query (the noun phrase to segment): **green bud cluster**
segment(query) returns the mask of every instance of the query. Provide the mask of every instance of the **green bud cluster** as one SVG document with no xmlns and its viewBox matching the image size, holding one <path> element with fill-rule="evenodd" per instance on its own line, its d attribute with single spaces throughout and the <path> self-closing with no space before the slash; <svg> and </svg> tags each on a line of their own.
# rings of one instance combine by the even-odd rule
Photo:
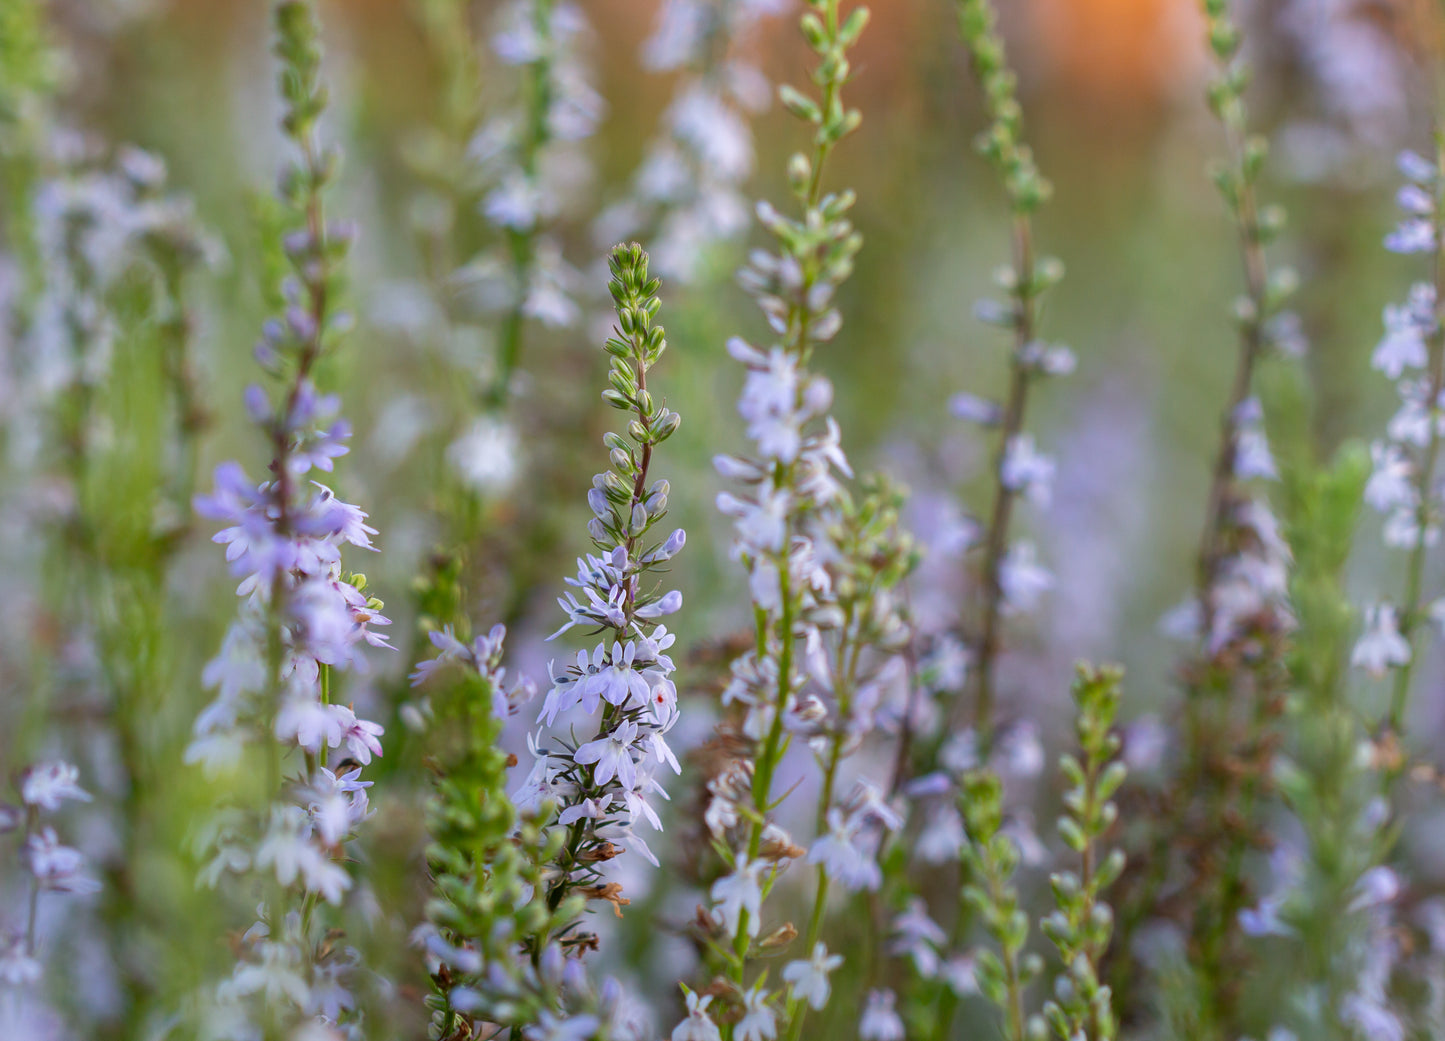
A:
<svg viewBox="0 0 1445 1041">
<path fill-rule="evenodd" d="M 1023 991 L 1043 970 L 1043 960 L 1035 953 L 1026 953 L 1030 918 L 1022 906 L 1013 878 L 1021 856 L 1015 841 L 1003 831 L 1003 785 L 997 773 L 987 768 L 974 770 L 964 776 L 959 801 L 969 838 L 961 851 L 966 881 L 961 892 L 965 904 L 971 907 L 998 949 L 978 951 L 975 970 L 980 992 L 1003 1011 L 1005 1041 L 1042 1041 L 1048 1031 L 1041 1017 L 1024 1015 Z"/>
<path fill-rule="evenodd" d="M 681 416 L 655 400 L 645 384 L 648 371 L 667 349 L 663 326 L 653 324 L 660 308 L 660 280 L 648 276 L 648 255 L 636 243 L 616 246 L 609 255 L 610 287 L 618 322 L 603 347 L 610 357 L 609 385 L 601 395 L 615 409 L 634 414 L 624 434 L 610 432 L 603 437 L 613 468 L 593 481 L 612 507 L 606 516 L 599 511 L 593 530 L 594 541 L 605 550 L 640 539 L 665 515 L 670 487 L 665 479 L 646 487 L 647 471 L 653 448 L 669 438 L 680 426 Z"/>
<path fill-rule="evenodd" d="M 1079 754 L 1065 754 L 1060 761 L 1061 770 L 1071 785 L 1063 799 L 1067 812 L 1058 819 L 1057 828 L 1066 845 L 1080 856 L 1080 870 L 1053 873 L 1050 880 L 1058 910 L 1041 921 L 1041 930 L 1057 947 L 1064 967 L 1054 983 L 1054 998 L 1044 1004 L 1044 1016 L 1060 1041 L 1109 1041 L 1117 1035 L 1110 988 L 1100 981 L 1099 964 L 1113 930 L 1113 913 L 1099 895 L 1119 877 L 1124 865 L 1124 854 L 1115 848 L 1100 862 L 1098 844 L 1117 819 L 1117 806 L 1111 799 L 1126 777 L 1125 765 L 1117 759 L 1121 741 L 1113 729 L 1119 708 L 1121 669 L 1080 664 L 1072 692 L 1076 709 L 1075 726 Z"/>
<path fill-rule="evenodd" d="M 1023 138 L 1022 110 L 1017 97 L 1017 77 L 1008 65 L 1004 43 L 997 29 L 997 15 L 989 0 L 958 0 L 957 11 L 959 29 L 984 92 L 986 105 L 991 124 L 977 139 L 977 148 L 998 170 L 1015 213 L 1021 215 L 1030 214 L 1050 198 L 1052 188 L 1050 182 L 1039 173 L 1030 148 Z"/>
<path fill-rule="evenodd" d="M 545 900 L 523 900 L 526 891 L 541 892 L 545 884 L 542 867 L 556 862 L 561 853 L 565 832 L 547 828 L 551 816 L 521 818 L 506 792 L 510 756 L 499 747 L 503 723 L 493 709 L 495 680 L 492 675 L 499 662 L 495 659 L 474 667 L 448 668 L 445 681 L 435 684 L 432 699 L 435 715 L 435 789 L 426 809 L 430 841 L 425 855 L 434 884 L 425 914 L 450 945 L 474 950 L 480 958 L 479 978 L 493 966 L 516 972 L 519 951 L 529 938 L 558 930 L 581 915 L 583 899 L 575 895 L 552 909 Z M 474 1008 L 464 1013 L 452 1007 L 450 993 L 468 981 L 454 977 L 455 968 L 444 965 L 426 1002 L 432 1013 L 431 1039 L 472 1037 Z M 540 1010 L 556 1008 L 558 998 L 534 987 L 508 989 L 509 1000 L 486 1008 L 485 1019 L 501 1023 L 534 1023 Z M 476 992 L 492 994 L 496 988 L 478 987 Z"/>
</svg>

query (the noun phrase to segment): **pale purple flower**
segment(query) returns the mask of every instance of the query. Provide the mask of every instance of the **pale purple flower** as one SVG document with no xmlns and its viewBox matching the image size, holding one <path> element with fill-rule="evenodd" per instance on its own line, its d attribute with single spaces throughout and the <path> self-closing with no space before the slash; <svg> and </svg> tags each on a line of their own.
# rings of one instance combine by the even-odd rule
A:
<svg viewBox="0 0 1445 1041">
<path fill-rule="evenodd" d="M 1394 606 L 1381 602 L 1366 609 L 1365 630 L 1356 643 L 1351 655 L 1351 665 L 1363 669 L 1371 675 L 1377 677 L 1383 676 L 1390 667 L 1403 666 L 1411 660 L 1412 654 L 1410 643 L 1399 633 Z"/>
<path fill-rule="evenodd" d="M 769 994 L 760 986 L 753 986 L 744 997 L 744 1015 L 736 1025 L 734 1035 L 737 1041 L 775 1041 L 777 1034 L 776 1016 L 769 1002 Z"/>
<path fill-rule="evenodd" d="M 739 859 L 732 872 L 717 880 L 711 888 L 711 896 L 717 910 L 722 916 L 726 928 L 730 936 L 738 935 L 740 918 L 743 912 L 747 913 L 747 935 L 752 938 L 758 932 L 762 897 L 762 892 L 759 876 L 765 865 L 762 861 L 749 861 L 744 857 Z"/>
<path fill-rule="evenodd" d="M 638 734 L 638 724 L 631 721 L 625 721 L 610 733 L 579 747 L 573 756 L 575 763 L 594 764 L 593 783 L 599 786 L 604 785 L 615 777 L 623 787 L 630 789 L 635 786 L 637 779 L 636 763 L 632 755 L 632 748 Z"/>
<path fill-rule="evenodd" d="M 53 812 L 59 809 L 65 800 L 90 801 L 91 796 L 78 785 L 79 770 L 74 765 L 61 761 L 49 761 L 26 769 L 22 774 L 20 782 L 21 800 L 27 805 L 44 811 Z"/>
<path fill-rule="evenodd" d="M 870 991 L 859 1025 L 859 1041 L 904 1041 L 905 1033 L 903 1024 L 895 1009 L 895 996 L 892 990 L 883 989 Z"/>
<path fill-rule="evenodd" d="M 690 991 L 686 994 L 687 1017 L 675 1027 L 671 1034 L 671 1041 L 720 1041 L 721 1036 L 717 1026 L 708 1015 L 707 1011 L 712 999 L 710 995 L 700 997 L 697 993 Z"/>
<path fill-rule="evenodd" d="M 77 849 L 60 844 L 54 829 L 47 827 L 29 837 L 24 850 L 28 869 L 41 889 L 78 894 L 89 894 L 101 890 L 100 883 L 84 874 L 85 859 Z"/>
<path fill-rule="evenodd" d="M 783 969 L 782 978 L 791 986 L 793 998 L 807 1002 L 814 1010 L 820 1010 L 826 1006 L 830 995 L 829 974 L 843 964 L 842 955 L 830 955 L 822 942 L 817 942 L 808 961 L 792 961 Z"/>
</svg>

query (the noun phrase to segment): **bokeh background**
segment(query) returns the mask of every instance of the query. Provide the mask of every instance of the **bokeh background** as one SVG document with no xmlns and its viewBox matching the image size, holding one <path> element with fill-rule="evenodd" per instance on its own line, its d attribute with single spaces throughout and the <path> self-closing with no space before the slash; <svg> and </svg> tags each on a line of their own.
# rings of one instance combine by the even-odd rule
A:
<svg viewBox="0 0 1445 1041">
<path fill-rule="evenodd" d="M 1158 632 L 1157 619 L 1188 594 L 1210 463 L 1237 345 L 1228 309 L 1242 282 L 1234 234 L 1205 171 L 1222 144 L 1201 98 L 1208 69 L 1200 21 L 1190 0 L 1015 0 L 1003 13 L 1032 142 L 1056 193 L 1035 224 L 1041 249 L 1064 260 L 1069 276 L 1050 298 L 1044 333 L 1077 351 L 1077 373 L 1044 386 L 1031 406 L 1031 427 L 1059 464 L 1053 503 L 1024 519 L 1058 581 L 1035 625 L 1011 633 L 1002 670 L 1005 715 L 1035 720 L 1047 739 L 1065 731 L 1068 675 L 1079 656 L 1124 663 L 1130 720 L 1170 714 L 1176 646 Z M 849 94 L 864 124 L 837 152 L 829 183 L 856 188 L 864 251 L 843 296 L 844 331 L 815 362 L 834 381 L 845 446 L 858 469 L 886 471 L 911 489 L 910 522 L 930 552 L 915 592 L 920 611 L 943 619 L 963 592 L 963 563 L 949 550 L 965 517 L 985 508 L 990 443 L 947 411 L 953 393 L 1000 394 L 1007 361 L 1005 338 L 970 317 L 1007 252 L 1007 220 L 998 184 L 970 144 L 984 122 L 947 3 L 937 0 L 876 0 Z M 348 693 L 389 724 L 389 755 L 377 778 L 373 929 L 392 938 L 398 965 L 419 904 L 418 749 L 407 735 L 413 582 L 443 534 L 434 511 L 446 453 L 475 400 L 461 373 L 489 344 L 449 340 L 431 294 L 438 264 L 427 229 L 437 204 L 424 159 L 446 99 L 437 45 L 409 0 L 327 0 L 320 4 L 334 101 L 325 129 L 346 155 L 334 208 L 360 225 L 349 299 L 359 327 L 330 373 L 358 432 L 338 482 L 341 495 L 370 509 L 382 552 L 364 568 L 395 622 L 399 654 L 376 656 L 376 670 Z M 1392 387 L 1368 366 L 1383 308 L 1417 273 L 1378 245 L 1392 221 L 1395 152 L 1427 147 L 1433 54 L 1425 52 L 1428 0 L 1273 0 L 1245 6 L 1255 122 L 1276 144 L 1264 192 L 1287 207 L 1291 224 L 1274 256 L 1297 267 L 1307 356 L 1265 376 L 1292 422 L 1281 449 L 1321 456 L 1379 432 L 1392 407 Z M 269 291 L 259 215 L 281 157 L 267 6 L 254 0 L 75 0 L 53 4 L 53 26 L 68 55 L 59 109 L 74 128 L 159 154 L 225 252 L 225 263 L 195 282 L 198 362 L 212 423 L 202 446 L 203 468 L 238 455 L 257 474 L 263 446 L 246 425 L 240 402 Z M 561 578 L 586 546 L 584 492 L 602 462 L 604 360 L 594 322 L 568 331 L 529 329 L 503 489 L 492 498 L 473 617 L 509 621 L 515 665 L 544 680 Z M 743 242 L 710 254 L 703 279 L 662 293 L 671 349 L 655 379 L 684 426 L 660 460 L 676 519 L 691 535 L 676 578 L 688 601 L 678 623 L 683 646 L 720 638 L 747 624 L 746 595 L 712 499 L 721 486 L 708 461 L 743 441 L 733 408 L 741 373 L 723 350 L 728 335 L 763 336 L 761 320 L 729 276 L 743 255 Z M 151 701 L 159 769 L 175 779 L 154 803 L 154 872 L 134 884 L 182 905 L 189 936 L 170 960 L 178 993 L 225 965 L 224 916 L 191 889 L 189 841 L 209 801 L 198 775 L 179 763 L 191 723 L 206 697 L 198 678 L 235 606 L 218 551 L 198 535 L 184 549 L 169 581 L 170 681 Z M 674 77 L 647 72 L 637 57 L 657 14 L 645 0 L 585 0 L 594 32 L 586 45 L 607 111 L 589 147 L 595 172 L 559 230 L 567 255 L 599 299 L 605 286 L 590 218 L 622 196 L 670 99 Z M 63 657 L 65 638 L 24 593 L 23 568 L 7 580 L 21 598 L 4 634 L 6 771 L 44 752 L 76 754 L 56 724 L 70 697 L 64 677 L 29 686 L 37 653 Z M 755 196 L 782 198 L 784 161 L 800 141 L 797 124 L 776 106 L 756 120 Z M 772 81 L 799 81 L 806 56 L 791 13 L 765 20 L 747 44 Z M 1399 564 L 1381 552 L 1368 520 L 1351 571 L 1362 597 L 1397 586 Z M 1416 707 L 1420 743 L 1445 730 L 1445 704 L 1432 666 Z M 489 33 L 489 4 L 471 12 L 479 42 Z M 661 894 L 636 923 L 677 911 Z M 512 74 L 483 62 L 483 82 Z"/>
</svg>

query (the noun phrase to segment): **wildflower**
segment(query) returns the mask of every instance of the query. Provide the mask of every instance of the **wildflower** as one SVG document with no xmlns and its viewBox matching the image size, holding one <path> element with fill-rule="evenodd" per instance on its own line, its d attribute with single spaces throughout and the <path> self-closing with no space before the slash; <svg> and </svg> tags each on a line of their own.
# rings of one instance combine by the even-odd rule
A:
<svg viewBox="0 0 1445 1041">
<path fill-rule="evenodd" d="M 905 1034 L 904 1025 L 894 1009 L 895 997 L 893 991 L 885 990 L 870 990 L 859 1026 L 860 1041 L 903 1041 Z"/>
<path fill-rule="evenodd" d="M 1048 505 L 1051 495 L 1051 486 L 1055 471 L 1055 463 L 1051 458 L 1036 451 L 1032 435 L 1025 433 L 1012 436 L 1006 444 L 1000 471 L 1000 481 L 1005 488 L 1015 492 L 1022 492 L 1037 506 L 1044 507 Z"/>
<path fill-rule="evenodd" d="M 903 912 L 894 917 L 892 925 L 894 937 L 889 949 L 890 954 L 911 957 L 921 978 L 930 979 L 938 974 L 940 966 L 939 950 L 945 945 L 947 938 L 943 931 L 929 916 L 923 901 L 917 898 L 912 898 Z"/>
<path fill-rule="evenodd" d="M 769 994 L 760 986 L 755 986 L 744 996 L 744 1015 L 735 1028 L 736 1041 L 775 1041 L 777 1034 L 776 1016 L 769 1002 Z"/>
<path fill-rule="evenodd" d="M 26 840 L 25 855 L 28 869 L 41 889 L 82 895 L 98 892 L 101 888 L 99 882 L 83 874 L 84 859 L 78 850 L 61 844 L 54 829 L 46 826 Z"/>
<path fill-rule="evenodd" d="M 792 961 L 783 969 L 782 978 L 791 986 L 793 998 L 807 1002 L 814 1010 L 820 1010 L 827 1005 L 830 992 L 829 974 L 843 964 L 842 955 L 829 955 L 823 942 L 817 942 L 814 947 L 809 961 Z"/>
<path fill-rule="evenodd" d="M 758 876 L 765 865 L 760 861 L 749 861 L 744 857 L 734 868 L 733 872 L 716 881 L 712 886 L 711 895 L 718 911 L 722 914 L 726 927 L 731 935 L 736 935 L 740 927 L 739 920 L 743 913 L 747 914 L 747 934 L 751 937 L 756 935 L 760 924 L 760 910 L 763 896 Z"/>
<path fill-rule="evenodd" d="M 700 997 L 694 992 L 689 991 L 686 995 L 687 1017 L 674 1028 L 671 1034 L 671 1041 L 720 1041 L 720 1031 L 706 1012 L 712 1000 L 711 995 Z"/>
<path fill-rule="evenodd" d="M 1003 597 L 1003 609 L 1006 614 L 1026 614 L 1035 610 L 1043 594 L 1052 589 L 1054 582 L 1053 575 L 1037 561 L 1036 549 L 1032 543 L 1024 541 L 1011 546 L 1000 566 L 999 579 Z"/>
<path fill-rule="evenodd" d="M 602 1023 L 597 1016 L 586 1014 L 569 1017 L 558 1016 L 545 1009 L 539 1014 L 538 1022 L 523 1031 L 523 1037 L 528 1041 L 589 1041 L 597 1032 Z"/>
<path fill-rule="evenodd" d="M 834 807 L 829 810 L 827 817 L 829 832 L 815 840 L 808 856 L 808 862 L 822 865 L 831 877 L 849 890 L 878 888 L 882 880 L 881 872 L 874 858 L 855 842 L 861 823 L 857 818 L 847 818 L 839 808 Z"/>
<path fill-rule="evenodd" d="M 1366 610 L 1365 631 L 1357 641 L 1351 655 L 1352 666 L 1363 669 L 1375 677 L 1382 676 L 1391 667 L 1404 665 L 1411 661 L 1412 655 L 1410 644 L 1398 630 L 1395 608 L 1391 604 L 1380 603 L 1372 606 Z"/>
<path fill-rule="evenodd" d="M 626 788 L 631 789 L 637 782 L 636 762 L 632 755 L 633 744 L 638 734 L 638 724 L 627 720 L 609 734 L 579 747 L 573 757 L 574 761 L 586 764 L 596 763 L 593 775 L 593 784 L 600 787 L 615 778 Z"/>
<path fill-rule="evenodd" d="M 78 785 L 79 770 L 73 765 L 60 761 L 50 761 L 29 768 L 22 773 L 20 784 L 21 799 L 24 804 L 46 812 L 56 812 L 65 800 L 90 801 L 91 796 Z"/>
</svg>

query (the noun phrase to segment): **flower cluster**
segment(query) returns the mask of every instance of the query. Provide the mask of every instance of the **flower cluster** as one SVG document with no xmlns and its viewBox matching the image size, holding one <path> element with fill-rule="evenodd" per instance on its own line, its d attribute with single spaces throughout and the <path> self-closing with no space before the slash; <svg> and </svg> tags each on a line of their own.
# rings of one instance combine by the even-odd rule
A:
<svg viewBox="0 0 1445 1041">
<path fill-rule="evenodd" d="M 547 233 L 547 226 L 577 197 L 590 176 L 590 165 L 578 145 L 592 135 L 606 106 L 587 81 L 581 47 L 589 30 L 580 6 L 562 0 L 510 0 L 498 13 L 499 25 L 491 40 L 493 54 L 503 64 L 520 70 L 511 104 L 500 105 L 496 116 L 480 128 L 469 149 L 479 175 L 488 186 L 481 201 L 482 214 L 501 234 L 497 245 L 472 260 L 455 276 L 502 318 L 489 401 L 506 401 L 520 356 L 524 323 L 531 318 L 549 326 L 573 326 L 580 316 L 578 273 L 564 261 L 560 244 Z"/>
<path fill-rule="evenodd" d="M 831 415 L 832 385 L 806 368 L 814 347 L 834 339 L 842 324 L 832 298 L 850 272 L 861 241 L 847 217 L 854 195 L 822 192 L 822 167 L 833 145 L 857 126 L 861 117 L 840 99 L 850 68 L 847 55 L 866 25 L 867 11 L 859 7 L 843 18 L 836 0 L 818 0 L 802 18 L 803 34 L 821 61 L 815 76 L 821 101 L 787 88 L 779 94 L 789 112 L 816 128 L 814 155 L 794 155 L 787 172 L 802 217 L 789 219 L 765 202 L 758 205 L 759 220 L 778 242 L 778 253 L 755 251 L 741 277 L 779 339 L 764 349 L 734 338 L 728 352 L 747 369 L 738 408 L 754 446 L 751 456 L 718 456 L 716 469 L 745 489 L 718 495 L 718 508 L 733 519 L 733 556 L 746 567 L 757 629 L 755 647 L 734 660 L 723 702 L 741 706 L 740 736 L 751 754 L 731 757 L 710 781 L 706 823 L 726 861 L 726 872 L 712 885 L 709 942 L 726 969 L 728 990 L 714 1017 L 740 1007 L 755 1036 L 774 1036 L 776 1014 L 763 981 L 745 982 L 753 951 L 787 941 L 791 926 L 759 939 L 764 895 L 778 874 L 804 853 L 772 819 L 772 780 L 794 735 L 808 741 L 824 777 L 817 812 L 818 837 L 806 852 L 819 877 L 807 939 L 813 960 L 789 963 L 783 1022 L 791 1037 L 799 1036 L 806 1008 L 822 1009 L 828 997 L 826 973 L 838 963 L 819 939 L 831 880 L 847 890 L 878 888 L 881 878 L 876 859 L 881 834 L 902 824 L 878 787 L 861 778 L 847 799 L 835 798 L 840 760 L 855 751 L 888 711 L 901 716 L 892 696 L 900 685 L 898 655 L 910 636 L 895 589 L 914 562 L 909 541 L 898 531 L 897 497 L 883 486 L 873 488 L 855 504 L 841 481 L 852 476 Z"/>
<path fill-rule="evenodd" d="M 1214 181 L 1235 222 L 1246 274 L 1245 293 L 1233 305 L 1240 332 L 1238 363 L 1225 415 L 1207 503 L 1208 515 L 1198 557 L 1197 605 L 1180 609 L 1166 624 L 1172 631 L 1202 640 L 1204 657 L 1217 662 L 1241 653 L 1251 659 L 1269 658 L 1272 643 L 1293 625 L 1287 594 L 1288 549 L 1278 534 L 1278 525 L 1265 500 L 1252 492 L 1250 481 L 1279 477 L 1265 436 L 1262 410 L 1254 395 L 1254 374 L 1270 352 L 1297 357 L 1302 349 L 1297 317 L 1283 307 L 1299 282 L 1292 268 L 1268 265 L 1264 248 L 1277 239 L 1286 221 L 1282 208 L 1259 204 L 1257 187 L 1269 149 L 1265 139 L 1249 135 L 1244 95 L 1249 71 L 1240 57 L 1242 38 L 1223 0 L 1207 0 L 1208 38 L 1219 70 L 1208 91 L 1209 106 L 1224 128 L 1229 155 L 1212 170 Z"/>
<path fill-rule="evenodd" d="M 1424 604 L 1422 589 L 1427 552 L 1440 539 L 1438 457 L 1445 421 L 1440 414 L 1445 388 L 1445 337 L 1439 317 L 1438 284 L 1422 282 L 1411 286 L 1405 302 L 1385 307 L 1385 334 L 1372 355 L 1372 366 L 1394 382 L 1402 404 L 1387 426 L 1387 436 L 1371 445 L 1373 471 L 1364 493 L 1366 503 L 1384 516 L 1383 538 L 1387 546 L 1408 552 L 1407 587 L 1399 604 L 1383 601 L 1366 610 L 1365 630 L 1354 647 L 1351 663 L 1378 677 L 1394 669 L 1394 689 L 1388 722 L 1397 733 L 1403 724 L 1414 657 L 1412 643 L 1423 621 L 1445 617 L 1445 600 Z M 1399 167 L 1406 180 L 1397 197 L 1405 219 L 1386 239 L 1386 248 L 1403 253 L 1427 253 L 1438 270 L 1441 246 L 1441 179 L 1437 165 L 1410 151 L 1400 156 Z"/>
<path fill-rule="evenodd" d="M 211 882 L 222 872 L 251 873 L 265 897 L 258 922 L 245 934 L 235 974 L 220 989 L 211 1031 L 225 1034 L 252 1015 L 269 1024 L 298 1024 L 308 1017 L 336 1026 L 354 1020 L 347 979 L 353 957 L 336 945 L 316 901 L 338 904 L 353 882 L 343 863 L 345 844 L 370 811 L 362 769 L 381 753 L 381 728 L 332 698 L 331 672 L 364 666 L 363 646 L 385 646 L 380 602 L 366 597 L 364 576 L 344 573 L 340 556 L 343 545 L 372 549 L 366 514 L 308 476 L 331 471 L 350 434 L 336 397 L 317 391 L 312 370 L 350 324 L 331 308 L 340 286 L 337 268 L 353 236 L 349 229 L 324 221 L 321 194 L 336 170 L 336 155 L 318 144 L 315 124 L 325 104 L 315 21 L 306 3 L 282 2 L 276 9 L 281 88 L 287 104 L 283 125 L 301 156 L 282 178 L 283 200 L 294 210 L 297 227 L 283 241 L 294 274 L 282 286 L 289 309 L 267 326 L 255 356 L 280 386 L 279 398 L 254 385 L 245 393 L 248 412 L 272 449 L 269 480 L 255 484 L 232 461 L 217 468 L 213 494 L 196 499 L 197 512 L 230 525 L 218 534 L 244 600 L 219 656 L 207 666 L 205 680 L 218 694 L 198 719 L 187 758 L 213 771 L 238 764 L 248 742 L 264 745 L 274 800 L 259 821 L 233 815 L 223 818 L 214 835 Z"/>
<path fill-rule="evenodd" d="M 698 280 L 713 244 L 739 237 L 748 227 L 747 203 L 739 189 L 754 170 L 754 147 L 748 117 L 769 105 L 769 81 L 754 64 L 732 53 L 762 18 L 781 12 L 785 5 L 779 0 L 668 0 L 660 6 L 655 32 L 642 44 L 642 64 L 657 72 L 681 72 L 671 103 L 663 116 L 665 128 L 650 144 L 633 181 L 631 196 L 605 211 L 597 220 L 597 235 L 605 241 L 646 233 L 658 272 L 685 283 Z"/>
<path fill-rule="evenodd" d="M 27 880 L 28 895 L 23 911 L 23 925 L 15 921 L 0 930 L 0 1033 L 7 1037 L 30 1036 L 30 1031 L 52 1030 L 52 1013 L 44 1005 L 42 982 L 46 975 L 40 949 L 39 909 L 42 894 L 89 895 L 101 890 L 100 883 L 86 873 L 84 856 L 76 849 L 62 844 L 47 817 L 61 810 L 67 801 L 90 802 L 91 796 L 78 785 L 79 770 L 63 761 L 47 761 L 24 769 L 16 778 L 18 804 L 0 803 L 0 835 L 13 832 L 20 836 L 19 865 Z"/>
<path fill-rule="evenodd" d="M 99 390 L 110 376 L 117 339 L 123 333 L 113 297 L 125 277 L 143 271 L 168 298 L 163 305 L 176 310 L 177 282 L 187 266 L 217 261 L 220 248 L 197 227 L 189 199 L 166 193 L 166 167 L 159 157 L 132 147 L 120 148 L 108 166 L 92 141 L 75 134 L 57 134 L 51 143 L 56 174 L 37 184 L 33 204 L 33 234 L 38 294 L 25 322 L 25 349 L 13 377 L 23 393 L 11 404 L 17 413 L 11 426 L 17 437 L 12 449 L 22 460 L 38 454 L 43 434 L 62 449 L 62 461 L 72 477 L 100 440 L 104 425 L 97 406 Z M 166 361 L 177 392 L 180 433 L 188 439 L 198 424 L 189 365 L 183 353 Z M 42 419 L 26 412 L 47 409 L 53 431 L 44 431 Z"/>
<path fill-rule="evenodd" d="M 606 434 L 612 468 L 595 477 L 587 499 L 593 514 L 588 526 L 596 551 L 579 560 L 577 577 L 566 579 L 584 598 L 569 593 L 559 600 L 567 619 L 554 638 L 577 626 L 606 635 L 591 652 L 579 650 L 574 664 L 551 663 L 551 684 L 538 720 L 553 728 L 560 720 L 599 716 L 595 738 L 579 743 L 554 735 L 535 739 L 532 771 L 515 798 L 519 806 L 536 812 L 548 801 L 560 807 L 557 823 L 568 835 L 546 899 L 555 908 L 567 894 L 578 890 L 621 906 L 620 886 L 602 881 L 602 866 L 629 846 L 657 865 L 657 860 L 636 828 L 642 824 L 661 831 L 655 800 L 667 797 L 659 774 L 681 769 L 665 738 L 678 719 L 674 664 L 667 652 L 675 640 L 661 620 L 680 610 L 682 598 L 677 590 L 662 592 L 652 580 L 686 543 L 681 529 L 659 540 L 653 530 L 667 513 L 669 482 L 650 477 L 654 450 L 678 429 L 680 417 L 655 399 L 646 378 L 666 348 L 663 328 L 656 324 L 659 282 L 648 275 L 648 255 L 635 245 L 615 247 L 609 258 L 617 324 L 604 347 L 611 358 L 610 385 L 602 396 L 615 408 L 633 416 L 625 434 Z"/>
<path fill-rule="evenodd" d="M 427 906 L 427 921 L 413 936 L 423 948 L 435 990 L 431 1000 L 434 1036 L 444 1039 L 474 1037 L 489 1023 L 524 1031 L 523 1037 L 588 1039 L 602 1031 L 611 1038 L 626 1038 L 627 1008 L 612 980 L 594 990 L 579 960 L 568 956 L 578 942 L 566 929 L 580 915 L 582 898 L 574 896 L 553 906 L 527 895 L 545 891 L 550 867 L 564 849 L 561 831 L 546 832 L 547 816 L 521 816 L 504 793 L 509 757 L 497 746 L 503 724 L 534 694 L 531 682 L 523 678 L 507 686 L 502 660 L 505 629 L 500 626 L 466 644 L 447 630 L 431 634 L 439 655 L 417 665 L 412 682 L 433 688 L 438 779 L 428 810 L 428 858 L 434 889 Z"/>
</svg>

